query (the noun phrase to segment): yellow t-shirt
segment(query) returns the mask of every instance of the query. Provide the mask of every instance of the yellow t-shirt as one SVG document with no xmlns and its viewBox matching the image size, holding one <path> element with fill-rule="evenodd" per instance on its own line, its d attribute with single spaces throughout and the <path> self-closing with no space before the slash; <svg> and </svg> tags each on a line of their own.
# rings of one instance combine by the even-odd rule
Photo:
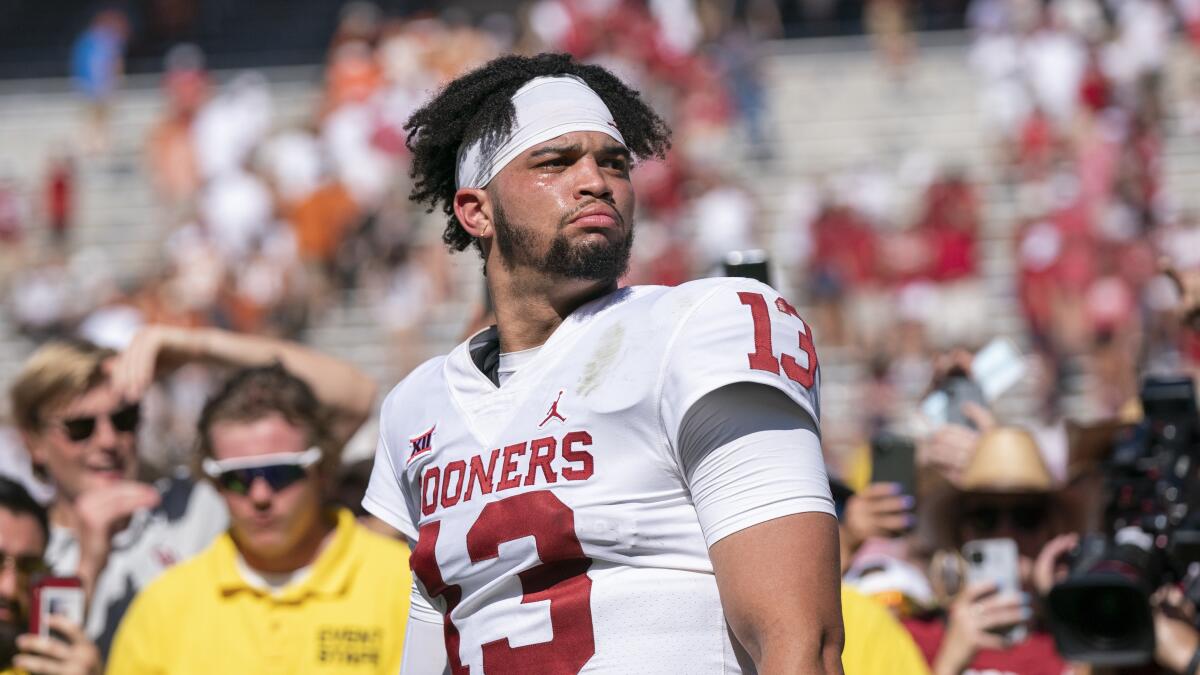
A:
<svg viewBox="0 0 1200 675">
<path fill-rule="evenodd" d="M 882 605 L 843 583 L 841 593 L 843 620 L 846 639 L 842 655 L 843 668 L 846 675 L 929 675 L 930 671 L 924 657 L 907 631 Z"/>
<path fill-rule="evenodd" d="M 237 550 L 228 532 L 196 557 L 165 572 L 136 597 L 118 629 L 106 671 L 110 675 L 150 674 L 177 675 L 220 673 L 306 673 L 358 675 L 373 673 L 393 675 L 399 671 L 411 586 L 407 546 L 371 532 L 357 523 L 350 512 L 341 510 L 333 536 L 304 578 L 274 593 L 251 587 L 237 570 Z"/>
</svg>

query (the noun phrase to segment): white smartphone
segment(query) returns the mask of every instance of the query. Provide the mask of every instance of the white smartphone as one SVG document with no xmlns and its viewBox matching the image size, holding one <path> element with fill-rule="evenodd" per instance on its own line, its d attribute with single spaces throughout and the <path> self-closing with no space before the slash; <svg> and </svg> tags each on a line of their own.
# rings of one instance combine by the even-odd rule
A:
<svg viewBox="0 0 1200 675">
<path fill-rule="evenodd" d="M 79 626 L 83 626 L 85 611 L 85 596 L 79 579 L 72 577 L 46 577 L 33 586 L 33 609 L 31 613 L 30 632 L 43 636 L 50 637 L 53 633 L 48 624 L 47 618 L 52 615 L 61 615 Z"/>
<path fill-rule="evenodd" d="M 1011 341 L 1005 338 L 995 338 L 972 357 L 970 380 L 952 377 L 948 386 L 930 393 L 920 404 L 920 411 L 931 431 L 948 423 L 969 424 L 959 408 L 964 402 L 970 401 L 987 408 L 1000 396 L 1019 382 L 1025 376 L 1027 368 L 1025 359 Z"/>
<path fill-rule="evenodd" d="M 974 355 L 971 366 L 972 379 L 978 384 L 984 396 L 989 403 L 993 402 L 1001 395 L 1019 382 L 1025 375 L 1027 367 L 1025 359 L 1011 341 L 1005 338 L 995 338 Z"/>
<path fill-rule="evenodd" d="M 962 546 L 962 554 L 965 561 L 965 576 L 968 584 L 989 582 L 995 585 L 998 593 L 1021 593 L 1019 570 L 1018 548 L 1012 539 L 995 538 L 969 541 Z M 1000 631 L 1011 643 L 1021 642 L 1027 637 L 1028 627 L 1022 623 Z"/>
</svg>

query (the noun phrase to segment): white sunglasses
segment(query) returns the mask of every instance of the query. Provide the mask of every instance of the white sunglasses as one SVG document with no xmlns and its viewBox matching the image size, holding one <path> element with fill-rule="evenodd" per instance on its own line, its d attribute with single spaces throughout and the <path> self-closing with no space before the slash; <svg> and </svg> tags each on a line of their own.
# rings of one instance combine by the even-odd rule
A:
<svg viewBox="0 0 1200 675">
<path fill-rule="evenodd" d="M 321 460 L 322 450 L 314 446 L 303 452 L 291 453 L 277 453 L 220 460 L 205 458 L 202 463 L 203 472 L 223 489 L 243 495 L 248 493 L 252 484 L 256 478 L 262 477 L 274 491 L 280 491 L 307 476 L 307 469 Z"/>
</svg>

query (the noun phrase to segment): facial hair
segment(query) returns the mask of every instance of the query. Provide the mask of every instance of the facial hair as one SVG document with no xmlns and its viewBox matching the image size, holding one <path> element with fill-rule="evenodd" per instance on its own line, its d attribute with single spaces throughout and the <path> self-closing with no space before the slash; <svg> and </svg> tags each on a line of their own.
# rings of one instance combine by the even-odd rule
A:
<svg viewBox="0 0 1200 675">
<path fill-rule="evenodd" d="M 12 621 L 0 621 L 0 670 L 5 670 L 11 667 L 12 661 L 19 652 L 16 642 L 18 636 L 24 633 L 27 628 L 21 609 L 16 602 L 7 598 L 0 598 L 0 607 L 7 607 L 16 618 Z"/>
<path fill-rule="evenodd" d="M 633 240 L 633 227 L 628 228 L 621 240 L 613 242 L 606 239 L 602 242 L 570 242 L 563 231 L 578 211 L 563 216 L 557 224 L 550 245 L 544 254 L 538 255 L 539 238 L 533 228 L 509 220 L 500 204 L 496 202 L 494 212 L 497 246 L 501 255 L 501 261 L 509 270 L 521 267 L 537 269 L 545 273 L 567 279 L 587 280 L 614 283 L 628 270 Z M 618 224 L 624 224 L 618 215 Z"/>
</svg>

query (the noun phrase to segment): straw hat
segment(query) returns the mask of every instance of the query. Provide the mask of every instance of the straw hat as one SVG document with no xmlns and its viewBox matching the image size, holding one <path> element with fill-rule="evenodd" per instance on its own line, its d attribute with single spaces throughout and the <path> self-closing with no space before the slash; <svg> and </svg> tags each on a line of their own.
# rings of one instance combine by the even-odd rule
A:
<svg viewBox="0 0 1200 675">
<path fill-rule="evenodd" d="M 960 488 L 963 492 L 1015 493 L 1045 493 L 1053 490 L 1053 481 L 1035 440 L 1029 432 L 1015 427 L 996 427 L 984 434 L 980 440 L 974 455 L 963 475 Z"/>
</svg>

